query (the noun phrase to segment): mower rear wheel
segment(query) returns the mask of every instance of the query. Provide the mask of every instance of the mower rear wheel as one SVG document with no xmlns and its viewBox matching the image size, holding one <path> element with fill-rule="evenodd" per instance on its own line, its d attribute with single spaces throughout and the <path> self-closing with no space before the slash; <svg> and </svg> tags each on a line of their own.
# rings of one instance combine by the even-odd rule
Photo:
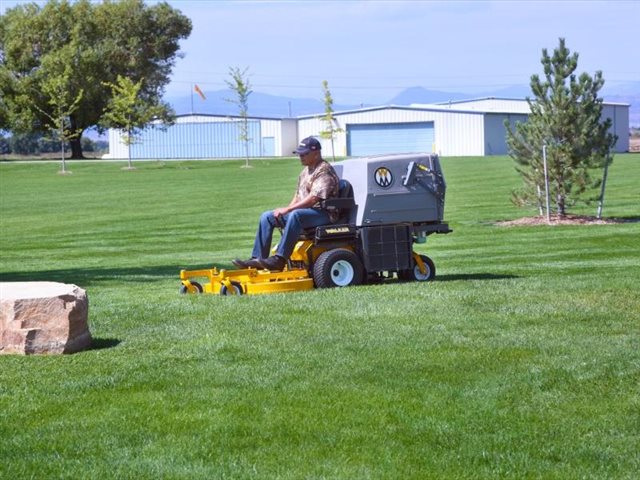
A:
<svg viewBox="0 0 640 480">
<path fill-rule="evenodd" d="M 356 254 L 349 250 L 340 248 L 323 252 L 318 258 L 313 267 L 313 278 L 315 283 L 318 288 L 342 287 L 352 285 L 357 285 L 362 283 L 364 274 L 364 268 L 362 263 Z"/>
<path fill-rule="evenodd" d="M 191 282 L 191 287 L 187 287 L 187 286 L 183 284 L 180 288 L 180 294 L 184 294 L 191 293 L 199 294 L 203 293 L 203 289 L 202 285 L 197 282 Z"/>
<path fill-rule="evenodd" d="M 424 255 L 419 255 L 425 266 L 426 270 L 425 274 L 421 272 L 419 266 L 416 264 L 413 269 L 407 270 L 403 270 L 398 272 L 398 278 L 402 280 L 411 281 L 430 281 L 434 279 L 436 274 L 436 270 L 434 262 L 428 257 Z"/>
<path fill-rule="evenodd" d="M 231 281 L 231 289 L 228 289 L 226 285 L 222 285 L 220 291 L 220 295 L 226 296 L 229 295 L 242 295 L 243 291 L 242 287 L 240 283 L 235 281 Z"/>
</svg>

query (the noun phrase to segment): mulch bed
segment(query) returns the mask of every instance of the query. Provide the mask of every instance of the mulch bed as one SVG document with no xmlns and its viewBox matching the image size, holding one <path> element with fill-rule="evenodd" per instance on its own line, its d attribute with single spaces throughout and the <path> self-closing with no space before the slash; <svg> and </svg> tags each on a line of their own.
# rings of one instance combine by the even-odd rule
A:
<svg viewBox="0 0 640 480">
<path fill-rule="evenodd" d="M 617 224 L 635 222 L 639 222 L 640 218 L 608 218 L 604 217 L 599 219 L 595 216 L 575 215 L 567 215 L 563 216 L 553 215 L 550 216 L 550 221 L 547 221 L 547 217 L 545 215 L 541 216 L 527 217 L 509 221 L 495 222 L 499 226 L 519 226 L 556 225 L 590 225 Z"/>
</svg>

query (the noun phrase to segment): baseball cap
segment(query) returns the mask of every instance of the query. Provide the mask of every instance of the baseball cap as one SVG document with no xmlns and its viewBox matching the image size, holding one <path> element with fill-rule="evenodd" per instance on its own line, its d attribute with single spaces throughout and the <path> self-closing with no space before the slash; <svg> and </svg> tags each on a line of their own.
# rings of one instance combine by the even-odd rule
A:
<svg viewBox="0 0 640 480">
<path fill-rule="evenodd" d="M 300 142 L 297 148 L 292 153 L 300 155 L 305 155 L 311 151 L 321 150 L 321 145 L 319 141 L 314 137 L 307 137 Z"/>
</svg>

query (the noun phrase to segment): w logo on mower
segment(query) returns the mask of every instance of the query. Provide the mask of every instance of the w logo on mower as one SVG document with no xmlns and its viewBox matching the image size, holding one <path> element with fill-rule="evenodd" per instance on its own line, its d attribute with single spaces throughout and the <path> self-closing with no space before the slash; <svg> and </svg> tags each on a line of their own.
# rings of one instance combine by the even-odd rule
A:
<svg viewBox="0 0 640 480">
<path fill-rule="evenodd" d="M 381 167 L 375 170 L 374 177 L 375 181 L 380 187 L 385 188 L 389 187 L 393 182 L 393 176 L 390 170 L 385 167 Z"/>
</svg>

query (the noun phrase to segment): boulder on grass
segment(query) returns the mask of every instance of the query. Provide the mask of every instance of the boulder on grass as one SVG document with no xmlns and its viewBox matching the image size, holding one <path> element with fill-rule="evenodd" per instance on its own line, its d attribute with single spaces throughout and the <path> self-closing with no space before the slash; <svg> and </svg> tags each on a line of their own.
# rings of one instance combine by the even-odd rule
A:
<svg viewBox="0 0 640 480">
<path fill-rule="evenodd" d="M 85 291 L 76 285 L 51 282 L 0 282 L 0 354 L 50 354 L 73 353 L 89 347 L 92 341 L 88 325 L 88 299 Z"/>
</svg>

